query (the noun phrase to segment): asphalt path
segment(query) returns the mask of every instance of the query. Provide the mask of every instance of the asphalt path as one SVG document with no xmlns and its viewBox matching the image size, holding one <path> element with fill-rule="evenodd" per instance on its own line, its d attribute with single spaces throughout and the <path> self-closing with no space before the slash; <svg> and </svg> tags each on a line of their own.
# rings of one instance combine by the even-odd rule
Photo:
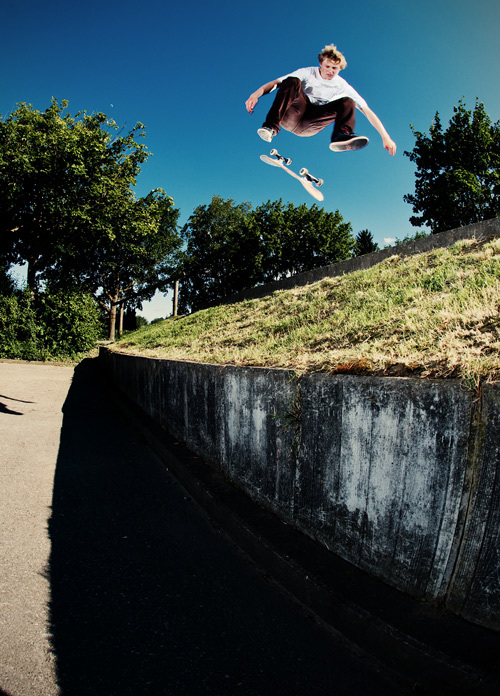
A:
<svg viewBox="0 0 500 696">
<path fill-rule="evenodd" d="M 124 417 L 91 361 L 85 361 L 76 368 L 0 361 L 0 690 L 13 696 L 174 696 L 202 694 L 260 696 L 399 695 L 408 693 L 372 662 L 351 647 L 341 638 L 318 624 L 255 567 L 214 526 Z"/>
</svg>

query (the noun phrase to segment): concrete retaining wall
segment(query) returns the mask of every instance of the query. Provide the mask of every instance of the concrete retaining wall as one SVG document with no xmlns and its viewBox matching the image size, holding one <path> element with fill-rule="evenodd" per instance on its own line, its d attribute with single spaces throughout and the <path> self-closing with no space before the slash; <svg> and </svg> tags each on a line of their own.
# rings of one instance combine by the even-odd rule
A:
<svg viewBox="0 0 500 696">
<path fill-rule="evenodd" d="M 154 419 L 212 465 L 218 467 L 254 499 L 349 562 L 412 596 L 444 601 L 449 609 L 469 620 L 496 630 L 500 629 L 500 390 L 499 386 L 485 387 L 479 400 L 456 382 L 318 374 L 297 378 L 289 371 L 207 365 L 135 357 L 102 349 L 101 360 L 119 388 Z"/>
</svg>

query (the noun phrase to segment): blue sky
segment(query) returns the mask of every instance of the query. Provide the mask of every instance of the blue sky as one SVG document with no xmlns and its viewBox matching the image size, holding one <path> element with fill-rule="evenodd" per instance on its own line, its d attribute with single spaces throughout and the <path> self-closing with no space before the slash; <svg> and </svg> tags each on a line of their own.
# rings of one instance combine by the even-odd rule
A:
<svg viewBox="0 0 500 696">
<path fill-rule="evenodd" d="M 324 180 L 322 208 L 339 211 L 356 233 L 368 228 L 382 248 L 390 239 L 401 238 L 416 231 L 408 222 L 413 210 L 402 198 L 414 190 L 414 166 L 402 153 L 415 145 L 410 125 L 427 132 L 437 110 L 446 125 L 462 96 L 470 110 L 478 97 L 493 121 L 500 121 L 499 48 L 500 8 L 499 0 L 421 0 L 417 4 L 401 0 L 360 1 L 350 5 L 275 0 L 274 4 L 238 3 L 231 0 L 176 2 L 113 0 L 70 3 L 59 0 L 4 0 L 0 86 L 0 113 L 7 116 L 19 102 L 28 102 L 41 111 L 49 106 L 51 97 L 69 100 L 69 113 L 102 111 L 129 130 L 139 121 L 146 125 L 146 144 L 153 155 L 143 167 L 137 186 L 137 196 L 161 186 L 173 198 L 183 225 L 197 206 L 209 203 L 213 195 L 255 205 L 281 198 L 297 205 L 314 203 L 299 183 L 258 159 L 272 147 L 255 135 L 272 102 L 272 94 L 262 97 L 253 116 L 245 112 L 244 101 L 259 85 L 301 67 L 317 64 L 317 54 L 325 44 L 335 43 L 347 58 L 348 66 L 341 74 L 366 99 L 399 147 L 394 158 L 383 149 L 379 135 L 358 111 L 356 132 L 370 136 L 370 146 L 359 152 L 333 153 L 328 149 L 330 130 L 305 140 L 282 131 L 272 145 L 291 158 L 295 171 L 304 166 Z M 143 311 L 149 319 L 170 313 L 171 300 L 160 297 Z"/>
</svg>

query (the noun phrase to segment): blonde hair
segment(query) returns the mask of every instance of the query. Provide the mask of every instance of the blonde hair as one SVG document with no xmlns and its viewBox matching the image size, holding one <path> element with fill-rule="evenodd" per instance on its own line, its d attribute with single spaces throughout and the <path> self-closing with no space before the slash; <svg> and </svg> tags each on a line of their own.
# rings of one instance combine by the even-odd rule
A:
<svg viewBox="0 0 500 696">
<path fill-rule="evenodd" d="M 335 62 L 340 64 L 340 68 L 343 69 L 347 67 L 347 62 L 344 56 L 337 48 L 333 43 L 324 47 L 322 51 L 318 56 L 319 62 L 322 63 L 325 59 L 329 59 Z"/>
</svg>

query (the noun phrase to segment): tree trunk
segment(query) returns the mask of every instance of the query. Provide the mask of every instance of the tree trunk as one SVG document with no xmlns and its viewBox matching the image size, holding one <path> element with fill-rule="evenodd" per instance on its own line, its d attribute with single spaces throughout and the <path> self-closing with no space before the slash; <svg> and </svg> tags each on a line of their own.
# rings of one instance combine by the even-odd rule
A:
<svg viewBox="0 0 500 696">
<path fill-rule="evenodd" d="M 36 267 L 37 265 L 35 260 L 28 260 L 27 265 L 27 278 L 26 276 L 27 287 L 30 289 L 32 297 L 33 297 L 37 287 L 36 273 L 37 269 Z"/>
<path fill-rule="evenodd" d="M 116 324 L 116 320 L 118 301 L 118 293 L 111 299 L 110 305 L 109 324 L 109 341 L 114 341 L 115 339 Z"/>
<path fill-rule="evenodd" d="M 125 308 L 125 304 L 123 301 L 120 305 L 119 322 L 118 334 L 120 338 L 121 337 L 123 333 L 124 313 Z"/>
<path fill-rule="evenodd" d="M 179 282 L 177 279 L 174 284 L 174 288 L 173 307 L 173 316 L 177 318 L 178 310 L 178 296 Z"/>
</svg>

